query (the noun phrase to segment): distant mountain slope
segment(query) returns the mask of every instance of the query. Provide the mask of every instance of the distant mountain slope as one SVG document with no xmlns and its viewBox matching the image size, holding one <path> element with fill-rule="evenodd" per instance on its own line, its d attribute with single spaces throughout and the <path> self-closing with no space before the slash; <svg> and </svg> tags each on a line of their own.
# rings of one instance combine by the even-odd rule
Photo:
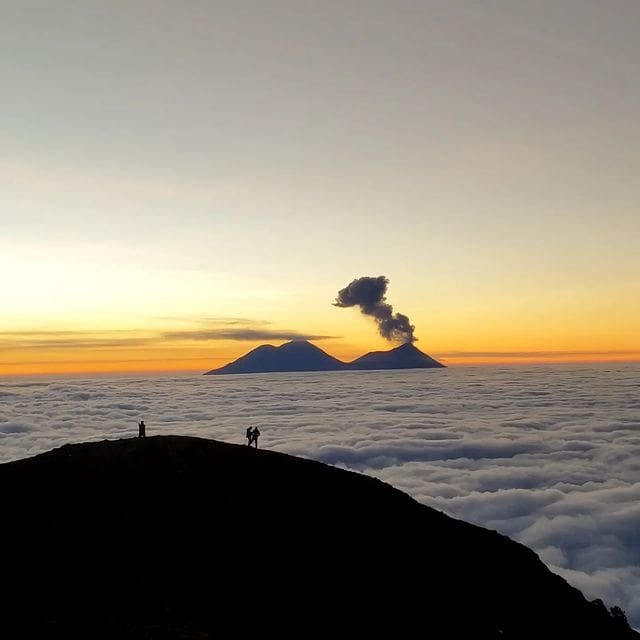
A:
<svg viewBox="0 0 640 640">
<path fill-rule="evenodd" d="M 391 350 L 370 352 L 348 364 L 350 369 L 362 370 L 399 369 L 422 368 L 441 368 L 443 365 L 418 349 L 412 343 L 406 343 Z"/>
<path fill-rule="evenodd" d="M 234 361 L 218 369 L 210 370 L 204 375 L 238 374 L 243 373 L 288 372 L 317 371 L 332 371 L 345 369 L 347 365 L 307 341 L 292 341 L 277 347 L 270 345 L 264 345 L 260 346 Z"/>
<path fill-rule="evenodd" d="M 444 366 L 439 363 L 409 343 L 388 351 L 371 352 L 351 363 L 345 363 L 330 355 L 308 341 L 292 341 L 277 347 L 270 345 L 262 345 L 223 367 L 207 371 L 205 375 L 282 372 L 324 371 L 376 369 L 432 368 Z"/>
<path fill-rule="evenodd" d="M 612 616 L 600 602 L 590 602 L 558 576 L 551 573 L 531 550 L 497 533 L 447 517 L 377 480 L 300 458 L 197 438 L 167 436 L 71 445 L 28 459 L 0 465 L 3 523 L 0 534 L 3 557 L 0 587 L 0 638 L 111 640 L 204 639 L 218 637 L 346 637 L 516 639 L 543 638 L 620 640 L 635 637 L 621 615 Z"/>
</svg>

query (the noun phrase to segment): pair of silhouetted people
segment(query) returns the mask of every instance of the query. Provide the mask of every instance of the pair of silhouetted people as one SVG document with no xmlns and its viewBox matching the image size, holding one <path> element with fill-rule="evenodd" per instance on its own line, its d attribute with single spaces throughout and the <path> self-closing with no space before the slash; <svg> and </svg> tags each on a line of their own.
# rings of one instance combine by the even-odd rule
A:
<svg viewBox="0 0 640 640">
<path fill-rule="evenodd" d="M 255 427 L 248 427 L 246 431 L 247 445 L 250 446 L 253 444 L 255 445 L 255 448 L 258 448 L 258 437 L 260 436 L 260 432 L 257 426 Z"/>
<path fill-rule="evenodd" d="M 146 437 L 146 426 L 144 420 L 140 421 L 138 425 L 139 429 L 138 436 L 139 438 L 143 438 Z"/>
</svg>

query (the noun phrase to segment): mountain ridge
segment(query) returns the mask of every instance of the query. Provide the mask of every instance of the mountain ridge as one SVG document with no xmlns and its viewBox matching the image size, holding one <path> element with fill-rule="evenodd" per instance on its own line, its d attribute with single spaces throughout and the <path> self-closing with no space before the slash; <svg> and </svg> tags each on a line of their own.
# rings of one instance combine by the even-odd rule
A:
<svg viewBox="0 0 640 640">
<path fill-rule="evenodd" d="M 0 531 L 0 544 L 7 551 L 0 588 L 0 634 L 4 637 L 195 640 L 235 631 L 305 635 L 310 630 L 326 635 L 342 632 L 412 638 L 417 628 L 425 636 L 515 640 L 541 637 L 638 639 L 619 613 L 612 615 L 600 601 L 590 601 L 547 568 L 531 550 L 498 533 L 448 517 L 375 478 L 280 453 L 187 436 L 158 436 L 68 445 L 34 457 L 0 465 L 0 484 L 13 489 L 3 496 L 4 527 Z"/>
<path fill-rule="evenodd" d="M 344 362 L 327 353 L 317 346 L 306 340 L 295 340 L 276 347 L 269 345 L 262 345 L 252 350 L 235 360 L 221 367 L 208 371 L 203 375 L 218 375 L 252 373 L 333 371 L 422 368 L 443 368 L 443 365 L 418 349 L 410 342 L 386 351 L 370 352 L 350 362 Z"/>
</svg>

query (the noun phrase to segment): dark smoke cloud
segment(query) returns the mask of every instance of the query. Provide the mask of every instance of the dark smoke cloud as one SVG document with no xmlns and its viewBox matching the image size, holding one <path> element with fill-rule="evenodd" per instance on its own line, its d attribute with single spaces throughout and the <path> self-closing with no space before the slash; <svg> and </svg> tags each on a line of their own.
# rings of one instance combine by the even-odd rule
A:
<svg viewBox="0 0 640 640">
<path fill-rule="evenodd" d="M 415 328 L 406 315 L 399 313 L 393 313 L 393 307 L 386 302 L 386 294 L 389 281 L 385 275 L 377 277 L 363 277 L 355 279 L 346 287 L 339 291 L 334 306 L 346 308 L 358 306 L 363 314 L 373 317 L 377 323 L 380 334 L 385 338 L 392 341 L 404 343 L 417 341 L 414 335 Z"/>
</svg>

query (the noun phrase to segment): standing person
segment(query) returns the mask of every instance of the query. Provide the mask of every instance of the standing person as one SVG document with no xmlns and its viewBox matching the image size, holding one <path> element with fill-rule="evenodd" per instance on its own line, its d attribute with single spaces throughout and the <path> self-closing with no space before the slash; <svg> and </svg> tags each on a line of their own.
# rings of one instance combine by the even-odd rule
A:
<svg viewBox="0 0 640 640">
<path fill-rule="evenodd" d="M 146 426 L 144 420 L 140 421 L 138 425 L 139 429 L 138 438 L 142 438 L 146 437 Z"/>
<path fill-rule="evenodd" d="M 246 430 L 247 446 L 251 446 L 251 445 L 253 438 L 253 432 L 252 427 L 248 427 Z"/>
<path fill-rule="evenodd" d="M 260 436 L 260 432 L 257 426 L 253 428 L 252 436 L 252 440 L 255 445 L 256 450 L 258 447 L 258 437 Z"/>
</svg>

